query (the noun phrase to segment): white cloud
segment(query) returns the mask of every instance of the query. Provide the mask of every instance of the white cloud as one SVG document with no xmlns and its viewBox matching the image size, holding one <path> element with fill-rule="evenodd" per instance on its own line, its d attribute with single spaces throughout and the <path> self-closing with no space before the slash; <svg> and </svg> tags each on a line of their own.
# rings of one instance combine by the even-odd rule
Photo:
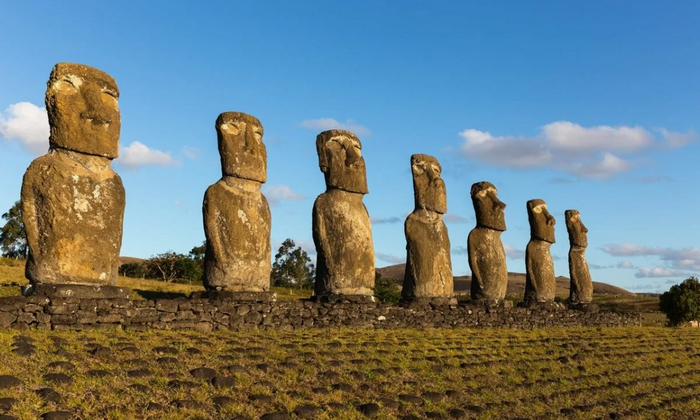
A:
<svg viewBox="0 0 700 420">
<path fill-rule="evenodd" d="M 265 196 L 271 205 L 276 205 L 283 201 L 300 201 L 305 199 L 305 197 L 301 195 L 294 192 L 289 186 L 285 185 L 272 185 L 266 187 L 263 192 Z"/>
<path fill-rule="evenodd" d="M 506 256 L 511 258 L 514 259 L 524 259 L 525 257 L 525 251 L 517 248 L 507 243 L 503 243 L 504 248 Z"/>
<path fill-rule="evenodd" d="M 626 156 L 649 152 L 659 145 L 668 145 L 672 147 L 681 147 L 697 139 L 696 133 L 692 130 L 687 133 L 671 132 L 662 128 L 657 130 L 661 135 L 661 139 L 642 127 L 616 126 L 608 126 L 584 127 L 568 121 L 558 121 L 543 126 L 536 137 L 494 136 L 487 132 L 471 129 L 464 130 L 458 134 L 463 140 L 460 150 L 464 158 L 480 161 L 491 165 L 515 168 L 548 168 L 564 172 L 579 178 L 606 179 L 633 168 L 633 162 Z"/>
<path fill-rule="evenodd" d="M 49 145 L 49 135 L 50 131 L 49 127 L 47 114 L 45 109 L 28 102 L 20 102 L 9 106 L 5 112 L 0 112 L 0 135 L 8 140 L 18 140 L 26 150 L 35 155 L 40 155 L 47 152 Z"/>
<path fill-rule="evenodd" d="M 669 146 L 675 148 L 684 146 L 698 140 L 698 136 L 696 132 L 691 129 L 686 133 L 674 132 L 670 132 L 664 128 L 660 128 L 656 131 L 660 132 L 663 138 Z"/>
<path fill-rule="evenodd" d="M 628 171 L 631 167 L 630 163 L 610 153 L 604 153 L 602 160 L 595 162 L 584 164 L 574 164 L 570 172 L 582 178 L 605 179 L 622 172 Z"/>
<path fill-rule="evenodd" d="M 624 261 L 618 262 L 616 266 L 617 268 L 628 269 L 633 269 L 638 268 L 632 262 L 625 260 Z"/>
<path fill-rule="evenodd" d="M 371 135 L 371 131 L 366 127 L 357 123 L 351 119 L 347 119 L 344 123 L 332 118 L 319 118 L 317 119 L 313 119 L 305 120 L 300 123 L 301 127 L 311 130 L 320 131 L 324 131 L 334 129 L 342 129 L 350 131 L 359 136 Z"/>
<path fill-rule="evenodd" d="M 455 255 L 467 255 L 468 253 L 468 251 L 466 247 L 462 246 L 456 246 L 451 248 L 451 253 Z"/>
<path fill-rule="evenodd" d="M 201 152 L 198 148 L 190 146 L 184 146 L 181 150 L 182 155 L 187 158 L 189 159 L 193 159 L 193 160 L 198 158 Z"/>
<path fill-rule="evenodd" d="M 459 134 L 464 140 L 460 150 L 466 158 L 479 160 L 492 165 L 512 167 L 540 167 L 549 164 L 552 160 L 552 153 L 544 147 L 541 141 L 534 139 L 511 137 L 494 137 L 490 133 L 468 128 Z"/>
<path fill-rule="evenodd" d="M 688 274 L 680 271 L 672 270 L 662 267 L 646 268 L 648 267 L 640 267 L 636 273 L 635 272 L 635 277 L 640 278 L 653 278 L 676 277 L 681 277 L 686 276 Z"/>
<path fill-rule="evenodd" d="M 468 223 L 473 220 L 471 217 L 464 217 L 454 213 L 446 213 L 443 218 L 444 222 L 448 223 L 459 224 L 464 224 Z"/>
<path fill-rule="evenodd" d="M 614 256 L 651 257 L 658 257 L 669 269 L 679 273 L 685 271 L 700 271 L 700 249 L 692 247 L 688 248 L 672 248 L 650 247 L 628 243 L 621 244 L 612 244 L 604 246 L 602 250 L 607 253 Z M 620 267 L 623 268 L 636 268 L 630 263 L 630 267 Z M 617 265 L 623 264 L 628 262 L 624 261 Z"/>
<path fill-rule="evenodd" d="M 395 216 L 391 217 L 371 217 L 371 223 L 374 224 L 378 225 L 383 224 L 391 224 L 400 223 L 403 221 L 398 217 Z"/>
<path fill-rule="evenodd" d="M 136 140 L 128 146 L 121 148 L 119 158 L 115 161 L 128 168 L 138 168 L 144 166 L 167 166 L 180 165 L 179 161 L 173 158 L 169 152 L 164 152 L 156 149 L 152 149 Z"/>
<path fill-rule="evenodd" d="M 543 136 L 552 148 L 576 152 L 581 151 L 601 151 L 599 150 L 634 152 L 647 148 L 656 140 L 653 134 L 641 127 L 633 127 L 621 126 L 617 127 L 601 126 L 585 128 L 577 124 L 566 121 L 560 121 L 545 125 L 542 129 Z"/>
<path fill-rule="evenodd" d="M 673 179 L 667 176 L 663 175 L 658 175 L 654 176 L 640 176 L 633 179 L 637 182 L 644 184 L 650 184 L 666 182 L 673 182 Z"/>
<path fill-rule="evenodd" d="M 401 264 L 405 262 L 405 258 L 393 256 L 393 255 L 381 253 L 378 252 L 375 254 L 377 259 L 393 264 Z"/>
<path fill-rule="evenodd" d="M 605 269 L 614 268 L 614 266 L 612 265 L 602 265 L 591 263 L 589 263 L 589 268 L 592 269 Z"/>
</svg>

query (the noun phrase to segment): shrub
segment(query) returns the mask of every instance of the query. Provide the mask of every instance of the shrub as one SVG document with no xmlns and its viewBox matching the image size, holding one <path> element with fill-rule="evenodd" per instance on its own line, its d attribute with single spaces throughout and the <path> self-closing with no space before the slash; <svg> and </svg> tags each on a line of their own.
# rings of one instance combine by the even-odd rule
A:
<svg viewBox="0 0 700 420">
<path fill-rule="evenodd" d="M 401 290 L 395 282 L 391 279 L 385 279 L 378 273 L 376 273 L 375 278 L 374 296 L 384 303 L 388 303 L 395 304 L 399 302 L 401 298 Z"/>
<path fill-rule="evenodd" d="M 691 321 L 700 320 L 700 282 L 697 277 L 692 277 L 685 280 L 680 284 L 672 286 L 668 292 L 663 293 L 660 297 L 660 308 L 667 316 L 670 325 L 676 326 Z"/>
</svg>

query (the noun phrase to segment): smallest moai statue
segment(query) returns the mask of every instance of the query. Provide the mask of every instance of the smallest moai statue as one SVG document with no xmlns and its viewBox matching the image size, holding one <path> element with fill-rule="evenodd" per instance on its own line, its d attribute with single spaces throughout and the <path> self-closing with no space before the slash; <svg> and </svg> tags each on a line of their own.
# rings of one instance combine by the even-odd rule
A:
<svg viewBox="0 0 700 420">
<path fill-rule="evenodd" d="M 453 281 L 448 230 L 442 219 L 447 210 L 447 201 L 445 184 L 441 177 L 441 167 L 437 159 L 428 155 L 416 154 L 411 156 L 411 166 L 413 178 L 415 205 L 414 211 L 405 220 L 405 234 L 407 242 L 407 259 L 402 294 L 404 302 L 423 302 L 435 304 L 456 304 L 453 294 Z"/>
<path fill-rule="evenodd" d="M 524 302 L 525 306 L 532 306 L 538 304 L 553 302 L 555 297 L 556 285 L 553 262 L 550 250 L 551 245 L 555 242 L 555 219 L 548 211 L 546 204 L 542 199 L 534 199 L 527 202 L 528 217 L 531 230 L 531 238 L 526 249 L 526 284 Z"/>
<path fill-rule="evenodd" d="M 593 288 L 591 276 L 585 255 L 586 249 L 588 245 L 587 236 L 588 230 L 581 220 L 579 210 L 566 210 L 565 215 L 570 244 L 570 248 L 568 260 L 571 281 L 570 288 L 570 306 L 586 305 L 592 303 L 593 293 Z"/>
</svg>

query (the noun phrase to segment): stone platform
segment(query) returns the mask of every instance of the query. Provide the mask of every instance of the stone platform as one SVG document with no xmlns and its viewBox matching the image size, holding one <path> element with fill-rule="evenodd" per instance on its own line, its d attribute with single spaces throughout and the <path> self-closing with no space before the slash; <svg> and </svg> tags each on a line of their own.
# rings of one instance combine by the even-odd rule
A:
<svg viewBox="0 0 700 420">
<path fill-rule="evenodd" d="M 258 303 L 203 299 L 162 299 L 150 300 L 61 298 L 33 295 L 0 298 L 0 328 L 33 328 L 63 330 L 115 329 L 136 330 L 168 330 L 191 329 L 204 332 L 219 329 L 365 328 L 387 329 L 392 328 L 476 328 L 491 327 L 524 329 L 548 327 L 618 327 L 639 325 L 639 315 L 634 313 L 598 312 L 571 310 L 561 307 L 554 309 L 507 308 L 466 304 L 437 306 L 405 307 L 373 303 L 351 303 L 298 301 Z"/>
</svg>

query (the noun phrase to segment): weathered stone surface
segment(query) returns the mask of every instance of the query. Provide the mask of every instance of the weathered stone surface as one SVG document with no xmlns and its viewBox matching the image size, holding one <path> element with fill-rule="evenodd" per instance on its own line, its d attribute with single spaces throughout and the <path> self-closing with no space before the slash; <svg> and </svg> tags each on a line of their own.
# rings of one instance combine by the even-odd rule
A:
<svg viewBox="0 0 700 420">
<path fill-rule="evenodd" d="M 118 105 L 119 92 L 114 79 L 100 70 L 80 64 L 60 63 L 53 68 L 48 84 L 46 103 L 50 127 L 50 148 L 47 154 L 33 161 L 24 175 L 21 195 L 23 216 L 29 248 L 26 274 L 31 283 L 113 285 L 116 281 L 122 237 L 122 227 L 125 202 L 125 194 L 121 179 L 110 167 L 111 160 L 118 156 L 120 117 Z"/>
<path fill-rule="evenodd" d="M 553 262 L 550 250 L 551 245 L 555 242 L 555 219 L 548 211 L 545 201 L 538 199 L 527 201 L 528 218 L 531 230 L 531 238 L 526 249 L 526 284 L 524 302 L 527 305 L 553 301 L 555 297 L 556 285 Z"/>
<path fill-rule="evenodd" d="M 447 212 L 447 203 L 445 183 L 440 177 L 442 168 L 436 158 L 421 154 L 411 156 L 415 204 L 414 211 L 407 217 L 404 227 L 407 244 L 407 261 L 402 292 L 403 300 L 411 300 L 416 298 L 451 297 L 454 291 L 448 230 L 441 216 Z"/>
<path fill-rule="evenodd" d="M 266 182 L 266 148 L 262 141 L 263 127 L 255 117 L 239 112 L 221 113 L 216 122 L 216 126 L 223 178 L 208 188 L 204 196 L 203 209 L 206 244 L 204 284 L 207 289 L 218 290 L 262 292 L 270 289 L 271 252 L 270 240 L 271 216 L 268 203 L 261 191 L 262 184 Z"/>
<path fill-rule="evenodd" d="M 32 286 L 30 293 L 39 296 L 67 298 L 76 297 L 87 299 L 130 299 L 131 290 L 124 287 L 97 285 L 58 284 L 41 283 Z"/>
<path fill-rule="evenodd" d="M 167 330 L 191 330 L 204 333 L 217 329 L 277 329 L 281 330 L 315 328 L 374 328 L 381 329 L 404 328 L 487 328 L 491 327 L 510 328 L 573 327 L 590 326 L 639 326 L 639 314 L 599 311 L 595 304 L 577 305 L 573 311 L 556 302 L 544 302 L 533 308 L 513 308 L 511 301 L 492 302 L 483 300 L 476 303 L 457 303 L 451 298 L 418 298 L 397 307 L 372 302 L 372 296 L 350 295 L 324 295 L 317 302 L 305 301 L 258 303 L 193 299 L 160 300 L 160 307 L 177 308 L 176 312 L 162 312 L 155 309 L 156 301 L 135 301 L 145 303 L 140 309 L 125 310 L 123 299 L 101 299 L 97 318 L 81 318 L 82 308 L 73 313 L 51 314 L 49 309 L 63 307 L 77 308 L 91 305 L 94 299 L 60 299 L 40 303 L 43 312 L 38 312 L 36 320 L 20 321 L 18 315 L 25 313 L 22 306 L 6 313 L 18 319 L 10 322 L 9 328 L 35 328 L 61 330 L 126 329 L 132 331 Z M 35 353 L 34 347 L 21 336 L 12 345 L 12 353 L 29 356 Z M 118 347 L 110 352 L 96 343 L 86 344 L 86 350 L 95 355 L 129 351 L 138 351 L 137 347 Z M 141 316 L 139 312 L 144 307 L 170 318 L 162 319 Z M 157 355 L 178 354 L 176 347 L 159 347 L 152 349 Z M 234 365 L 222 369 L 228 374 L 246 372 L 244 368 Z M 60 348 L 55 355 L 74 361 L 75 355 Z M 175 357 L 158 357 L 157 364 L 179 363 Z M 178 319 L 192 317 L 195 309 L 201 321 L 182 321 Z M 130 363 L 135 368 L 150 367 L 143 364 Z M 224 310 L 231 315 L 221 315 Z"/>
<path fill-rule="evenodd" d="M 363 195 L 368 193 L 365 170 L 365 162 L 361 155 L 361 143 L 353 133 L 343 130 L 329 130 L 318 135 L 316 141 L 320 169 L 324 174 L 327 190 L 316 199 L 313 209 L 313 237 L 317 252 L 317 261 L 315 287 L 316 295 L 338 294 L 343 295 L 372 295 L 375 275 L 375 261 L 370 220 L 368 212 L 362 201 Z"/>
<path fill-rule="evenodd" d="M 206 296 L 202 296 L 213 300 L 224 301 L 247 302 L 272 302 L 277 300 L 277 295 L 273 292 L 241 292 L 225 290 L 211 290 L 206 292 Z"/>
<path fill-rule="evenodd" d="M 473 300 L 501 301 L 505 298 L 508 280 L 508 276 L 504 246 L 501 241 L 501 233 L 506 230 L 504 210 L 507 206 L 497 198 L 497 190 L 494 185 L 488 182 L 479 182 L 472 185 L 471 195 L 476 217 L 476 226 L 470 233 L 468 237 L 468 255 L 469 265 L 472 271 L 471 296 Z"/>
<path fill-rule="evenodd" d="M 588 245 L 587 236 L 588 230 L 580 218 L 580 213 L 576 210 L 567 210 L 565 213 L 566 223 L 570 244 L 570 249 L 568 258 L 570 275 L 571 282 L 570 287 L 570 304 L 574 305 L 591 303 L 593 296 L 593 286 L 590 271 L 585 256 L 585 252 Z"/>
</svg>

